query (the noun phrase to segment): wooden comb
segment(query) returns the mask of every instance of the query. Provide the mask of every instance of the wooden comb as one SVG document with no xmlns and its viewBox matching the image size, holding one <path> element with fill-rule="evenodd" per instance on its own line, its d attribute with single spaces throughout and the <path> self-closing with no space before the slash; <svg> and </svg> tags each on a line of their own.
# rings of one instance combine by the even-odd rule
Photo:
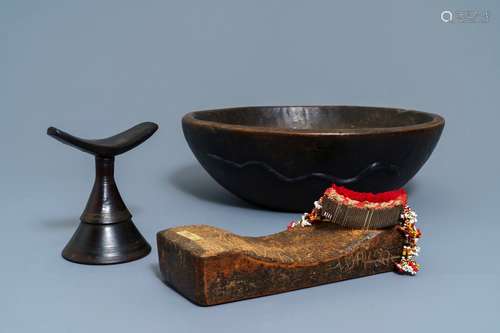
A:
<svg viewBox="0 0 500 333">
<path fill-rule="evenodd" d="M 312 212 L 308 216 L 310 220 L 314 223 L 314 219 L 321 221 L 327 221 L 345 227 L 359 229 L 377 229 L 397 225 L 400 221 L 399 219 L 407 202 L 407 195 L 404 189 L 376 194 L 368 193 L 356 192 L 340 186 L 333 185 L 325 191 L 324 195 L 318 200 Z"/>
</svg>

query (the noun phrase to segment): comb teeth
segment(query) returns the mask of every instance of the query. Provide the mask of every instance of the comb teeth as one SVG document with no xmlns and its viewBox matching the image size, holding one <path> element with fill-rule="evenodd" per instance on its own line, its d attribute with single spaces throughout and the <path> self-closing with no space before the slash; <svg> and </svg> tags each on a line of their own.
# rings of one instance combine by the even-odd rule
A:
<svg viewBox="0 0 500 333">
<path fill-rule="evenodd" d="M 321 218 L 342 226 L 359 229 L 374 229 L 383 228 L 399 224 L 399 218 L 403 210 L 403 206 L 401 205 L 385 208 L 363 208 L 342 204 L 326 196 L 322 199 L 322 207 L 320 211 Z"/>
</svg>

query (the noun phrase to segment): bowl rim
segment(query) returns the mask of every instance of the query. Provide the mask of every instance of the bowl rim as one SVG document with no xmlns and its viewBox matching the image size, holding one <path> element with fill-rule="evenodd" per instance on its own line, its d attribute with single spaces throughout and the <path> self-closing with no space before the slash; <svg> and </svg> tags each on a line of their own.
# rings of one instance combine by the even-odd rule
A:
<svg viewBox="0 0 500 333">
<path fill-rule="evenodd" d="M 331 136 L 354 135 L 369 135 L 385 133 L 397 133 L 435 128 L 436 127 L 444 127 L 445 119 L 441 116 L 437 114 L 411 109 L 390 107 L 370 106 L 342 105 L 257 105 L 255 106 L 238 106 L 198 110 L 190 112 L 184 115 L 182 119 L 182 124 L 189 124 L 195 126 L 209 127 L 224 130 L 244 132 L 295 135 L 322 135 Z M 278 127 L 273 127 L 253 126 L 237 124 L 231 124 L 208 120 L 197 119 L 195 116 L 201 113 L 247 109 L 262 109 L 265 108 L 332 108 L 363 109 L 397 111 L 401 113 L 408 112 L 414 112 L 431 117 L 431 120 L 419 124 L 389 127 L 380 127 L 337 129 L 298 129 Z"/>
</svg>

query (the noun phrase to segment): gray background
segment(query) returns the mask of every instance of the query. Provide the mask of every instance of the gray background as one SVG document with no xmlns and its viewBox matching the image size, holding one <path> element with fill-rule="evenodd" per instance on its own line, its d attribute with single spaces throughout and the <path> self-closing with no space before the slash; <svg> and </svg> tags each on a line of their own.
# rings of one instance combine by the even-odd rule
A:
<svg viewBox="0 0 500 333">
<path fill-rule="evenodd" d="M 496 1 L 356 1 L 142 1 L 1 1 L 0 5 L 0 148 L 2 159 L 0 177 L 1 226 L 0 233 L 0 332 L 129 332 L 158 330 L 164 332 L 354 331 L 419 332 L 429 331 L 490 332 L 499 329 L 498 200 L 498 116 L 500 74 L 500 7 Z M 443 114 L 448 124 L 434 154 L 407 189 L 423 230 L 421 273 L 412 279 L 391 273 L 209 308 L 198 308 L 164 285 L 158 278 L 155 232 L 179 224 L 207 223 L 248 235 L 261 235 L 281 231 L 297 214 L 264 211 L 244 203 L 223 190 L 198 166 L 183 138 L 180 123 L 181 115 L 194 109 L 255 104 L 346 104 L 408 107 Z M 143 145 L 118 159 L 116 179 L 142 233 L 154 246 L 152 254 L 142 260 L 122 265 L 95 267 L 72 264 L 60 258 L 60 252 L 75 229 L 93 181 L 93 158 L 59 143 L 44 134 L 50 124 L 84 137 L 104 137 L 146 120 L 159 122 L 161 130 Z M 489 24 L 444 24 L 439 15 L 444 10 L 478 9 L 491 11 Z"/>
</svg>

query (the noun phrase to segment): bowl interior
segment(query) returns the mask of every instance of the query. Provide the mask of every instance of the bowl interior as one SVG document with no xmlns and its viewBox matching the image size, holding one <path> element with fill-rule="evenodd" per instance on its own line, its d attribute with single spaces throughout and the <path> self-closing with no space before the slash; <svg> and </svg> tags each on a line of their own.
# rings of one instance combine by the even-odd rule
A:
<svg viewBox="0 0 500 333">
<path fill-rule="evenodd" d="M 245 107 L 196 112 L 193 115 L 195 119 L 212 122 L 250 127 L 259 127 L 298 130 L 334 130 L 384 128 L 407 127 L 432 122 L 436 116 L 432 114 L 416 111 L 389 108 L 344 106 L 289 106 L 285 107 Z"/>
</svg>

